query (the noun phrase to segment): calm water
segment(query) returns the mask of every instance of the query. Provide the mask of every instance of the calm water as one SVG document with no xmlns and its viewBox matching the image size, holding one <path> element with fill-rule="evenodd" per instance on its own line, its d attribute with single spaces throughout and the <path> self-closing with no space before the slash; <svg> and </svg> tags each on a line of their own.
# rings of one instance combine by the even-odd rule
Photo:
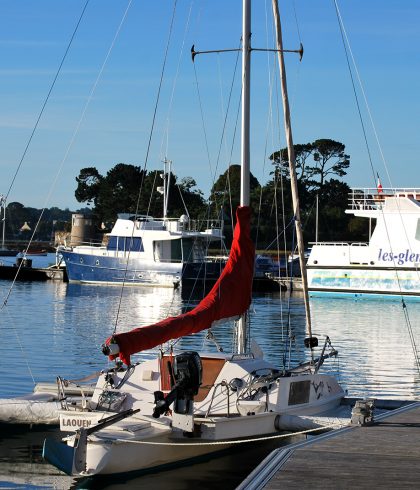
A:
<svg viewBox="0 0 420 490">
<path fill-rule="evenodd" d="M 8 397 L 32 391 L 35 381 L 54 381 L 57 374 L 70 379 L 81 377 L 107 366 L 107 359 L 102 355 L 100 347 L 105 338 L 112 334 L 116 323 L 118 331 L 128 330 L 180 312 L 196 303 L 191 298 L 183 298 L 180 291 L 155 288 L 125 288 L 122 295 L 119 287 L 85 286 L 50 281 L 42 283 L 16 283 L 6 306 L 0 312 L 0 362 L 1 370 L 0 397 Z M 339 350 L 339 360 L 329 362 L 329 369 L 339 376 L 350 396 L 370 396 L 386 398 L 416 399 L 420 398 L 420 380 L 417 372 L 403 308 L 399 302 L 333 299 L 313 299 L 311 303 L 314 332 L 321 338 L 326 335 L 330 336 L 333 346 Z M 214 488 L 223 481 L 224 488 L 232 488 L 255 467 L 268 449 L 264 447 L 258 457 L 245 447 L 232 455 L 187 467 L 143 476 L 126 482 L 105 480 L 84 482 L 78 488 L 137 488 L 142 485 L 152 488 L 161 488 L 165 485 L 172 489 L 190 488 L 195 485 L 201 488 Z M 45 433 L 37 430 L 30 431 L 0 427 L 0 488 L 77 488 L 75 482 L 41 461 L 41 446 Z M 258 295 L 254 297 L 252 312 L 252 335 L 270 360 L 281 366 L 284 355 L 282 344 L 282 324 L 286 325 L 289 306 L 297 344 L 301 346 L 304 335 L 304 311 L 301 296 Z M 420 302 L 408 303 L 407 312 L 417 345 L 420 345 Z M 212 350 L 215 346 L 200 334 L 179 341 L 177 348 Z M 228 350 L 232 337 L 232 328 L 227 325 L 214 330 L 217 340 Z M 0 281 L 0 306 L 10 289 L 11 281 Z M 34 258 L 34 266 L 53 262 L 54 256 Z M 302 350 L 292 356 L 292 362 L 305 354 Z M 51 429 L 48 434 L 56 438 L 60 435 Z"/>
</svg>

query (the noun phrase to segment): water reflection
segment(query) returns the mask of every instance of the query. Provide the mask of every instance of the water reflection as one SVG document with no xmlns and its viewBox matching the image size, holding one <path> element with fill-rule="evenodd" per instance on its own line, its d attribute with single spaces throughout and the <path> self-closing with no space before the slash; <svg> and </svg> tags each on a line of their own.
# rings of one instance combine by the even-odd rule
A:
<svg viewBox="0 0 420 490">
<path fill-rule="evenodd" d="M 117 330 L 123 332 L 141 326 L 148 325 L 166 317 L 181 314 L 183 305 L 180 290 L 168 288 L 134 287 L 126 287 L 122 292 L 120 287 L 110 286 L 99 286 L 75 284 L 67 284 L 67 303 L 71 309 L 81 309 L 86 308 L 86 301 L 91 304 L 90 310 L 95 312 L 95 322 L 106 322 L 110 326 L 117 324 Z"/>
<path fill-rule="evenodd" d="M 45 463 L 42 458 L 42 448 L 43 440 L 47 437 L 59 438 L 59 434 L 57 430 L 49 429 L 45 427 L 38 429 L 34 428 L 30 430 L 26 427 L 11 427 L 6 425 L 0 424 L 0 430 L 2 435 L 0 446 L 0 488 L 17 489 L 44 489 L 48 488 L 61 489 L 67 489 L 74 485 L 74 479 L 65 475 L 54 467 Z"/>
<path fill-rule="evenodd" d="M 89 286 L 48 281 L 41 283 L 16 283 L 6 307 L 0 311 L 0 366 L 2 374 L 0 397 L 8 397 L 26 393 L 32 390 L 34 382 L 55 380 L 57 374 L 72 379 L 81 377 L 106 367 L 108 361 L 101 352 L 100 345 L 114 330 L 121 331 L 152 323 L 170 315 L 175 315 L 197 304 L 197 299 L 176 290 L 161 288 L 124 288 L 123 292 L 117 287 Z M 333 344 L 339 351 L 339 360 L 326 363 L 325 369 L 339 374 L 341 381 L 351 396 L 372 396 L 386 398 L 418 399 L 420 395 L 420 381 L 409 336 L 405 313 L 407 313 L 418 345 L 420 336 L 420 303 L 410 303 L 405 312 L 400 303 L 381 301 L 363 301 L 313 298 L 311 302 L 314 331 L 321 341 L 328 334 Z M 302 298 L 298 295 L 259 294 L 254 296 L 251 311 L 251 333 L 269 360 L 281 367 L 289 362 L 294 363 L 309 355 L 303 348 L 305 333 L 305 318 Z M 0 482 L 5 481 L 9 487 L 42 488 L 68 488 L 75 483 L 42 462 L 40 458 L 43 435 L 37 431 L 5 433 L 0 426 L 2 437 L 0 445 Z M 223 480 L 225 488 L 234 488 L 239 472 L 244 470 L 243 477 L 250 471 L 245 462 L 245 448 L 234 461 L 233 470 L 224 470 L 225 460 L 212 460 L 193 466 L 140 477 L 128 482 L 106 483 L 109 488 L 136 488 L 143 485 L 153 488 L 162 487 L 170 480 L 173 488 L 184 488 L 199 484 L 201 488 L 213 488 Z M 215 351 L 216 345 L 202 333 L 181 339 L 177 344 L 178 349 Z M 213 329 L 217 342 L 229 353 L 234 329 L 230 323 Z M 10 281 L 0 281 L 0 298 L 4 298 L 10 286 Z M 284 338 L 297 347 L 297 353 L 290 354 L 284 346 Z M 211 475 L 217 475 L 219 482 L 210 479 Z M 143 352 L 138 358 L 151 355 Z M 289 338 L 289 323 L 293 328 Z M 251 455 L 250 462 L 256 463 Z"/>
<path fill-rule="evenodd" d="M 387 398 L 398 398 L 417 399 L 420 394 L 420 379 L 410 338 L 409 329 L 411 325 L 415 342 L 419 346 L 420 334 L 419 324 L 420 318 L 420 304 L 416 302 L 410 303 L 405 309 L 399 302 L 388 302 L 383 300 L 359 301 L 340 299 L 311 299 L 311 306 L 314 324 L 319 331 L 325 331 L 326 325 L 331 325 L 332 329 L 329 333 L 333 340 L 334 345 L 340 352 L 340 367 L 341 375 L 349 391 L 352 396 L 369 396 Z"/>
</svg>

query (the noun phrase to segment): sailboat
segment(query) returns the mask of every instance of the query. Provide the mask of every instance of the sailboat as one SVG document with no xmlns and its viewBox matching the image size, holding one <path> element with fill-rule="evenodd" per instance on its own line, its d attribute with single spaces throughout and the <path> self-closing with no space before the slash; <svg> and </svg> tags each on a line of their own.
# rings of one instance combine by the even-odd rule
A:
<svg viewBox="0 0 420 490">
<path fill-rule="evenodd" d="M 102 372 L 86 410 L 60 412 L 60 429 L 67 434 L 61 442 L 49 439 L 44 442 L 43 455 L 46 460 L 68 474 L 78 477 L 149 470 L 229 448 L 242 439 L 249 441 L 271 436 L 284 430 L 283 419 L 324 413 L 339 405 L 345 393 L 334 377 L 320 373 L 319 369 L 327 358 L 336 355 L 338 351 L 326 349 L 330 344 L 327 337 L 320 356 L 315 358 L 313 352 L 318 340 L 309 333 L 305 344 L 312 352 L 311 359 L 291 369 L 281 369 L 264 359 L 261 349 L 248 339 L 247 311 L 251 303 L 255 250 L 250 234 L 249 179 L 249 128 L 251 31 L 250 0 L 243 0 L 242 72 L 242 172 L 241 201 L 236 213 L 237 220 L 228 261 L 217 282 L 207 296 L 192 310 L 176 317 L 167 318 L 156 324 L 123 333 L 116 333 L 107 339 L 103 347 L 103 352 L 116 362 L 116 366 Z M 232 318 L 236 320 L 236 348 L 234 353 L 199 353 L 192 351 L 163 353 L 155 358 L 141 363 L 131 363 L 131 355 L 162 344 L 170 340 L 214 327 L 216 323 Z M 282 61 L 282 46 L 280 25 L 276 15 L 278 39 L 277 50 Z M 286 98 L 285 81 L 283 76 L 283 91 Z M 287 99 L 284 111 L 288 119 Z M 288 141 L 292 141 L 290 127 Z M 193 50 L 193 57 L 200 53 Z M 295 206 L 298 223 L 299 214 Z"/>
</svg>

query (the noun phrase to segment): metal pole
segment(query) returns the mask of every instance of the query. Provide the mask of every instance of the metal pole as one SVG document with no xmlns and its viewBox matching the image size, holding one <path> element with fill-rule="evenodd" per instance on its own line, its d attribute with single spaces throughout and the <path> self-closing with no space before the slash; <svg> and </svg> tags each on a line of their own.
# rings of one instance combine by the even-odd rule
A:
<svg viewBox="0 0 420 490">
<path fill-rule="evenodd" d="M 243 0 L 243 23 L 242 46 L 242 107 L 241 150 L 241 198 L 240 202 L 241 206 L 249 206 L 250 194 L 249 184 L 250 180 L 249 176 L 250 170 L 250 80 L 250 55 L 251 49 L 250 45 L 251 29 L 251 17 L 250 0 Z"/>
<path fill-rule="evenodd" d="M 243 0 L 242 46 L 242 117 L 241 140 L 241 189 L 240 206 L 249 206 L 250 202 L 250 132 L 250 59 L 251 48 L 250 44 L 251 30 L 251 0 Z M 243 314 L 238 321 L 237 330 L 237 353 L 245 353 L 247 341 L 246 334 L 246 314 Z"/>
</svg>

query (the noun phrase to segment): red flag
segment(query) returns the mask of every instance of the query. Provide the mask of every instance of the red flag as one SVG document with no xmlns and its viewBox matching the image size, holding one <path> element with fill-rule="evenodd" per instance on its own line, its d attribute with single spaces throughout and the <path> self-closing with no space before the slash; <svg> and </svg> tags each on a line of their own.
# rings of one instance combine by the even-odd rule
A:
<svg viewBox="0 0 420 490">
<path fill-rule="evenodd" d="M 380 180 L 378 176 L 378 178 L 377 189 L 378 193 L 382 193 L 383 192 L 383 188 Z"/>
</svg>

